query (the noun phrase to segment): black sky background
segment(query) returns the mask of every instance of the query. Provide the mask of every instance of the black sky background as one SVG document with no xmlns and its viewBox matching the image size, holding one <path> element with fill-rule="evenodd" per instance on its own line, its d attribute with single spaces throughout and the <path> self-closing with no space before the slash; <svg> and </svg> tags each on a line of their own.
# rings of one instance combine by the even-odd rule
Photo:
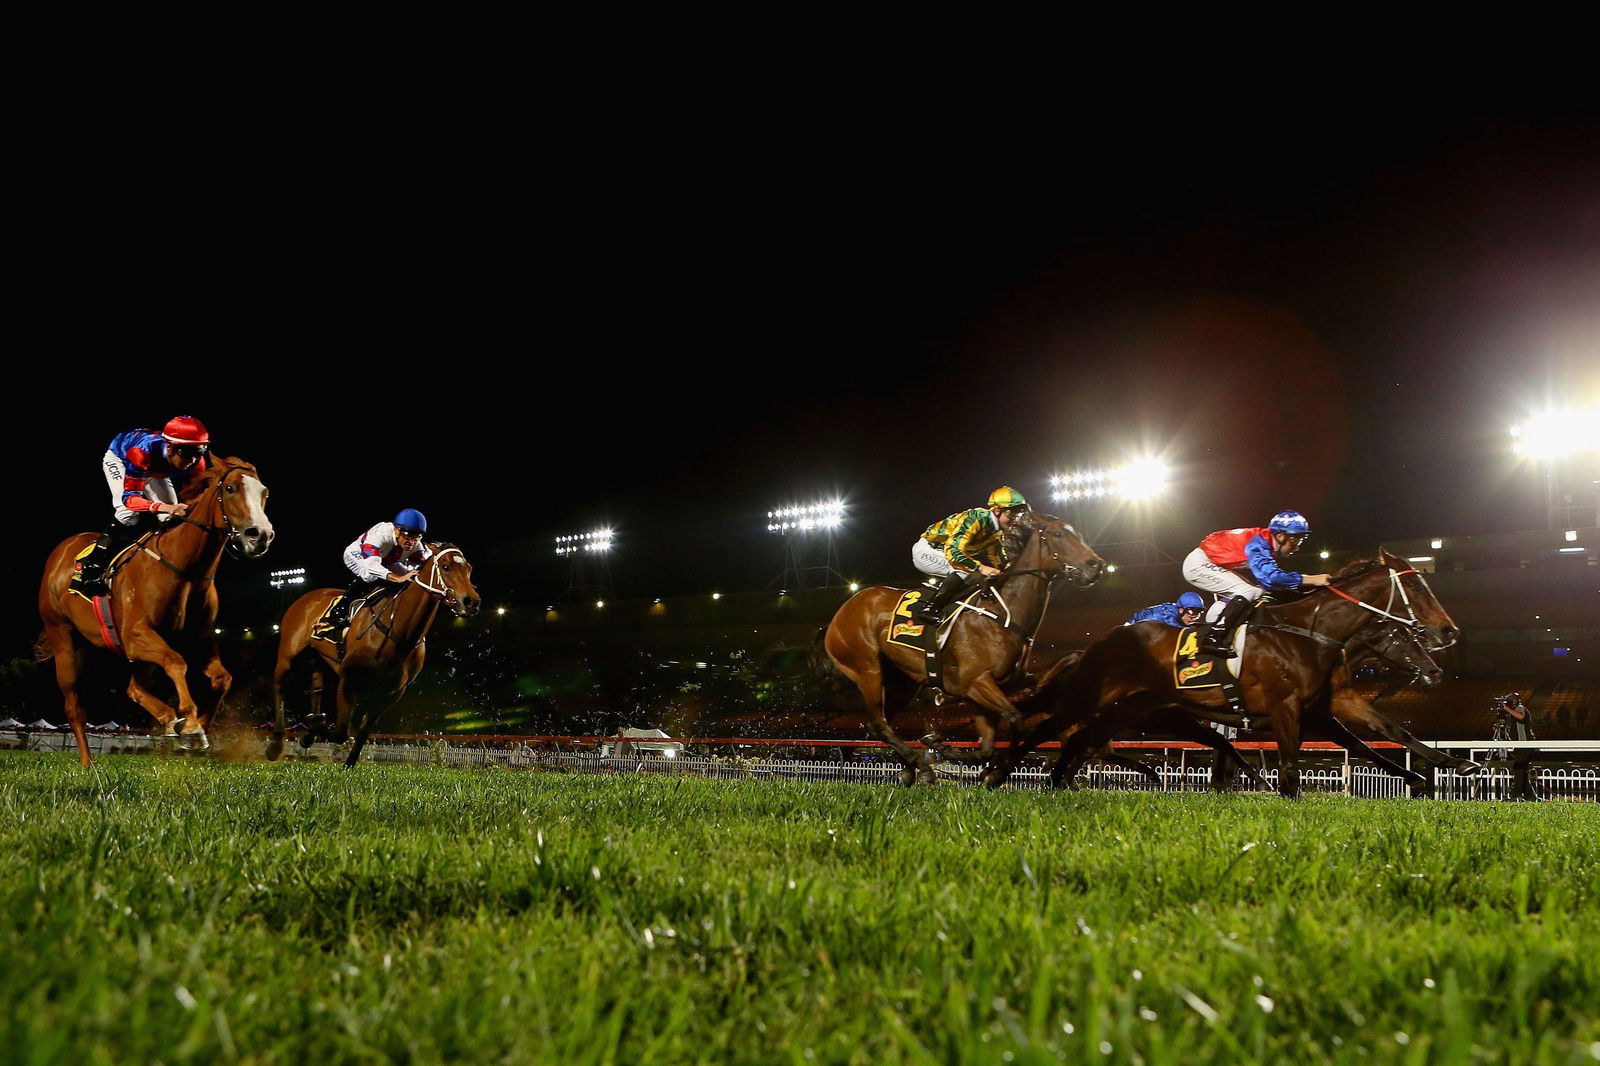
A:
<svg viewBox="0 0 1600 1066">
<path fill-rule="evenodd" d="M 210 426 L 217 449 L 255 461 L 269 486 L 278 544 L 262 564 L 225 563 L 223 586 L 293 564 L 340 582 L 339 550 L 370 523 L 411 505 L 469 553 L 489 602 L 543 606 L 567 585 L 552 538 L 604 525 L 618 529 L 611 579 L 625 598 L 764 587 L 783 571 L 783 543 L 764 532 L 768 507 L 840 494 L 851 508 L 837 548 L 846 575 L 886 583 L 910 579 L 909 543 L 929 523 L 1011 483 L 1049 511 L 1048 474 L 1157 452 L 1174 464 L 1173 488 L 1144 528 L 1176 555 L 1215 527 L 1260 523 L 1285 506 L 1305 511 L 1327 546 L 1372 551 L 1380 538 L 1540 527 L 1540 486 L 1506 458 L 1506 427 L 1542 405 L 1600 399 L 1600 127 L 1590 115 L 1508 109 L 1445 116 L 1423 108 L 1303 116 L 1295 123 L 1212 115 L 1060 117 L 1031 134 L 832 112 L 757 125 L 642 108 L 612 122 L 550 121 L 495 140 L 435 125 L 425 146 L 323 134 L 302 153 L 264 153 L 244 135 L 199 144 L 163 130 L 125 135 L 135 150 L 96 169 L 40 164 L 19 223 L 17 313 L 6 405 L 12 440 L 14 538 L 24 565 L 7 612 L 29 636 L 38 564 L 62 536 L 103 525 L 108 511 L 97 458 L 116 431 L 190 412 Z"/>
</svg>

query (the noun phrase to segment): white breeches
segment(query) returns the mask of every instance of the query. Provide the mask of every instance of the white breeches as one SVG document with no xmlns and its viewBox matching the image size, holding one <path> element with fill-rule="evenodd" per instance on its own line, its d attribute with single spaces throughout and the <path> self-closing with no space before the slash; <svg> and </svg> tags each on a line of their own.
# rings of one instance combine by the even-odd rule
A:
<svg viewBox="0 0 1600 1066">
<path fill-rule="evenodd" d="M 1243 597 L 1251 601 L 1259 599 L 1265 592 L 1260 587 L 1240 577 L 1231 570 L 1213 563 L 1200 548 L 1195 548 L 1185 559 L 1182 566 L 1182 576 L 1191 584 L 1200 589 L 1217 594 L 1223 598 L 1213 603 L 1207 611 L 1206 620 L 1213 622 L 1227 598 Z"/>
<path fill-rule="evenodd" d="M 926 539 L 918 537 L 912 548 L 912 561 L 915 568 L 925 575 L 940 577 L 957 572 L 945 555 L 943 551 L 930 544 Z"/>
</svg>

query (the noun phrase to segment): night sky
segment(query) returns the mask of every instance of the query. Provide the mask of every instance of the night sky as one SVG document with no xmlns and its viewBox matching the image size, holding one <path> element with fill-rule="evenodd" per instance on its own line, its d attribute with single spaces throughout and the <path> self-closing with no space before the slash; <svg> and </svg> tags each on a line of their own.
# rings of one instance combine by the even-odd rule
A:
<svg viewBox="0 0 1600 1066">
<path fill-rule="evenodd" d="M 1009 483 L 1050 511 L 1049 474 L 1158 454 L 1174 466 L 1173 486 L 1144 529 L 1175 556 L 1211 531 L 1299 508 L 1329 547 L 1374 551 L 1379 538 L 1540 527 L 1544 520 L 1539 484 L 1507 459 L 1507 427 L 1542 406 L 1600 401 L 1600 127 L 1590 116 L 1447 116 L 1400 109 L 1380 116 L 1313 115 L 1292 126 L 1205 120 L 1060 122 L 1029 137 L 854 120 L 739 127 L 637 120 L 638 129 L 537 127 L 521 149 L 465 142 L 440 158 L 362 163 L 353 145 L 308 166 L 267 158 L 236 179 L 246 146 L 181 181 L 141 172 L 89 196 L 86 178 L 38 179 L 14 358 L 34 363 L 46 384 L 8 389 L 14 520 L 24 566 L 8 612 L 30 636 L 38 568 L 54 542 L 109 517 L 97 459 L 115 432 L 191 412 L 209 425 L 217 449 L 255 461 L 271 490 L 278 543 L 264 564 L 224 563 L 222 586 L 292 564 L 342 583 L 339 551 L 370 523 L 411 505 L 469 553 L 488 601 L 543 606 L 568 583 L 552 539 L 607 524 L 618 531 L 611 579 L 624 598 L 763 588 L 784 570 L 783 543 L 764 532 L 769 507 L 840 494 L 851 510 L 836 547 L 847 575 L 890 584 L 912 579 L 908 547 L 923 527 Z"/>
</svg>

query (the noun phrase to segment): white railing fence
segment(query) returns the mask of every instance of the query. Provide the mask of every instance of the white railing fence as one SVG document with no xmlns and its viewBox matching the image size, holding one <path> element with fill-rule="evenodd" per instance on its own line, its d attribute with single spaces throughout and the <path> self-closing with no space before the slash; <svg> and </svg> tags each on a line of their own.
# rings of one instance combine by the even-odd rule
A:
<svg viewBox="0 0 1600 1066">
<path fill-rule="evenodd" d="M 591 752 L 542 749 L 528 745 L 496 746 L 465 740 L 369 741 L 363 759 L 385 764 L 477 768 L 493 766 L 562 772 L 637 773 L 728 779 L 778 779 L 896 784 L 901 767 L 888 761 L 836 761 L 685 754 L 639 751 L 619 757 Z M 1211 767 L 1187 754 L 1183 759 L 1148 758 L 1159 784 L 1132 768 L 1093 761 L 1078 774 L 1078 786 L 1106 790 L 1155 791 L 1206 791 L 1211 785 Z M 1600 802 L 1600 766 L 1573 762 L 1565 753 L 1586 753 L 1593 758 L 1600 745 L 1568 742 L 1555 751 L 1541 751 L 1542 761 L 1529 767 L 1528 779 L 1540 799 Z M 1362 763 L 1321 759 L 1301 768 L 1301 790 L 1373 798 L 1404 798 L 1410 793 L 1403 779 Z M 1450 769 L 1434 772 L 1437 798 L 1463 800 L 1516 800 L 1516 779 L 1510 763 L 1486 763 L 1477 774 L 1464 775 Z M 89 735 L 91 754 L 183 754 L 166 738 L 126 733 Z M 69 732 L 0 732 L 0 748 L 76 754 L 75 742 Z M 933 766 L 939 781 L 980 788 L 980 767 L 943 761 Z M 1048 790 L 1049 766 L 1030 763 L 1014 773 L 1007 788 Z M 324 761 L 343 760 L 349 748 L 320 742 L 305 749 L 289 746 L 289 759 Z M 1484 744 L 1448 741 L 1438 746 L 1469 750 L 1481 758 Z M 1271 766 L 1257 769 L 1271 790 L 1277 789 L 1278 770 Z M 1241 780 L 1239 790 L 1252 789 Z"/>
</svg>

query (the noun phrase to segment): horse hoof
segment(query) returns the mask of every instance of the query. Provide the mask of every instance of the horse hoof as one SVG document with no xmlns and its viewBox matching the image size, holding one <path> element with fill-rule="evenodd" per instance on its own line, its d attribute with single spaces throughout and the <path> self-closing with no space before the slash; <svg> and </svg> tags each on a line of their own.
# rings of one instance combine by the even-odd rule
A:
<svg viewBox="0 0 1600 1066">
<path fill-rule="evenodd" d="M 911 767 L 906 767 L 899 773 L 899 782 L 902 786 L 909 787 L 913 785 L 917 779 L 917 771 Z"/>
<path fill-rule="evenodd" d="M 1463 776 L 1469 776 L 1477 774 L 1482 768 L 1480 764 L 1469 760 L 1462 760 L 1464 761 L 1456 766 L 1456 772 Z"/>
<path fill-rule="evenodd" d="M 283 744 L 281 738 L 274 738 L 267 743 L 264 755 L 267 761 L 279 761 L 283 755 Z"/>
<path fill-rule="evenodd" d="M 202 729 L 192 733 L 183 733 L 178 736 L 178 745 L 181 749 L 191 751 L 203 751 L 208 750 L 210 746 L 208 737 Z"/>
</svg>

